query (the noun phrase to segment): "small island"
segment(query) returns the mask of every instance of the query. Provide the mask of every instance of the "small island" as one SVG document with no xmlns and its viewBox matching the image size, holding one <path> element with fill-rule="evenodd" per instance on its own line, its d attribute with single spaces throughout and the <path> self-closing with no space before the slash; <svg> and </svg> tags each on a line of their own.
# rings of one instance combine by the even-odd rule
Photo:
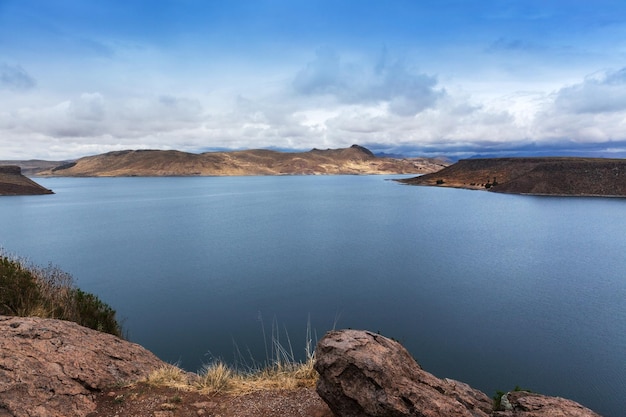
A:
<svg viewBox="0 0 626 417">
<path fill-rule="evenodd" d="M 0 196 L 31 195 L 37 195 L 54 194 L 51 190 L 45 188 L 23 175 L 19 166 L 11 165 L 7 165 L 5 166 L 0 166 Z"/>
<path fill-rule="evenodd" d="M 461 160 L 439 171 L 412 178 L 398 180 L 399 182 L 411 185 L 422 185 L 486 190 L 494 192 L 530 195 L 575 196 L 626 197 L 626 159 L 616 159 L 562 157 L 533 157 L 529 158 L 506 158 L 472 159 Z"/>
</svg>

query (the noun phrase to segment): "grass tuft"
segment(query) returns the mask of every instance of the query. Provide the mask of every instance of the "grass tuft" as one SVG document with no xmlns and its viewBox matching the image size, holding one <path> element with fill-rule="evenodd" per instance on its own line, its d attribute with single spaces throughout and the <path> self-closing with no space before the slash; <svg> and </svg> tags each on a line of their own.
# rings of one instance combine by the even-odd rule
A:
<svg viewBox="0 0 626 417">
<path fill-rule="evenodd" d="M 202 370 L 197 379 L 197 385 L 200 390 L 218 393 L 219 392 L 223 392 L 236 385 L 236 381 L 238 376 L 229 366 L 222 362 L 216 362 L 209 365 L 205 365 Z"/>
<path fill-rule="evenodd" d="M 188 389 L 191 385 L 190 374 L 176 365 L 167 364 L 150 373 L 146 380 L 148 385 L 157 386 L 164 386 L 179 389 Z"/>
<path fill-rule="evenodd" d="M 196 390 L 205 394 L 220 393 L 239 395 L 265 390 L 292 389 L 315 386 L 318 376 L 313 367 L 314 361 L 312 356 L 305 362 L 298 362 L 248 371 L 237 370 L 225 363 L 220 361 L 204 366 L 198 374 L 194 374 L 184 371 L 176 365 L 169 364 L 154 371 L 148 376 L 145 382 L 149 385 L 157 387 L 166 387 L 189 391 Z"/>
</svg>

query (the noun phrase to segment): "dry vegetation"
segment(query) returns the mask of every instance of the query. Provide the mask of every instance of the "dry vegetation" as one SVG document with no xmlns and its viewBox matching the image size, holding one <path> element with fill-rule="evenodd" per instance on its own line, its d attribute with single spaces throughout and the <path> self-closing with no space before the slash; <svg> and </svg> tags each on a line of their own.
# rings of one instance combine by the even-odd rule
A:
<svg viewBox="0 0 626 417">
<path fill-rule="evenodd" d="M 146 381 L 149 385 L 187 390 L 197 390 L 204 393 L 223 393 L 239 395 L 261 390 L 292 389 L 314 386 L 317 379 L 317 373 L 314 369 L 314 350 L 310 322 L 307 326 L 307 335 L 305 349 L 306 358 L 303 362 L 297 360 L 291 346 L 288 334 L 285 330 L 285 336 L 287 340 L 287 348 L 280 341 L 278 325 L 274 320 L 272 327 L 270 346 L 265 363 L 258 363 L 250 366 L 238 364 L 231 366 L 219 360 L 207 364 L 196 374 L 187 372 L 174 365 L 165 366 L 151 374 Z M 264 345 L 268 345 L 264 339 Z"/>
<path fill-rule="evenodd" d="M 313 357 L 304 362 L 295 362 L 287 364 L 278 364 L 253 371 L 238 371 L 223 362 L 217 362 L 207 365 L 197 374 L 187 372 L 174 365 L 167 365 L 150 374 L 145 383 L 151 386 L 173 388 L 186 391 L 197 391 L 204 394 L 213 394 L 217 393 L 226 394 L 241 395 L 264 390 L 289 390 L 306 387 L 313 387 L 317 380 L 317 374 L 313 368 Z"/>
<path fill-rule="evenodd" d="M 108 392 L 99 395 L 97 410 L 89 417 L 138 416 L 171 417 L 204 416 L 239 417 L 292 416 L 333 417 L 332 413 L 317 394 L 314 387 L 318 377 L 317 372 L 313 369 L 314 359 L 313 352 L 307 350 L 307 359 L 302 362 L 295 361 L 279 343 L 274 340 L 274 357 L 270 363 L 258 367 L 242 370 L 219 361 L 207 365 L 198 373 L 190 373 L 174 365 L 166 365 L 151 373 L 145 380 L 124 386 L 114 387 Z"/>
</svg>

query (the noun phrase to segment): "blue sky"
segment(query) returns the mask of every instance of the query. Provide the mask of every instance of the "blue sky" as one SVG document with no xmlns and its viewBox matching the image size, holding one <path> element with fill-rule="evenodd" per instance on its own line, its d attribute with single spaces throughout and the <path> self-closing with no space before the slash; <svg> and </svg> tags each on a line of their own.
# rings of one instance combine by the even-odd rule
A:
<svg viewBox="0 0 626 417">
<path fill-rule="evenodd" d="M 121 149 L 176 149 L 193 152 L 220 149 L 265 148 L 289 149 L 336 148 L 359 144 L 378 152 L 464 156 L 521 151 L 561 154 L 573 151 L 609 155 L 626 151 L 626 2 L 619 0 L 580 1 L 576 0 L 384 0 L 316 0 L 0 0 L 0 159 L 67 159 Z"/>
</svg>

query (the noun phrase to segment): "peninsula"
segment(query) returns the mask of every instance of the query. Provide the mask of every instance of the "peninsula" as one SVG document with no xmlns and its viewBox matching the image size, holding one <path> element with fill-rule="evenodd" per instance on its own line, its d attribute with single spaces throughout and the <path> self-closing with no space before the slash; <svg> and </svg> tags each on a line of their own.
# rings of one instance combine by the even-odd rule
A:
<svg viewBox="0 0 626 417">
<path fill-rule="evenodd" d="M 51 190 L 45 188 L 33 181 L 23 175 L 22 175 L 20 166 L 10 165 L 5 166 L 0 166 L 0 196 L 5 195 L 33 195 L 54 194 Z"/>
<path fill-rule="evenodd" d="M 441 171 L 398 181 L 411 185 L 424 185 L 486 190 L 496 192 L 516 194 L 572 196 L 626 197 L 626 159 L 581 158 L 567 157 L 539 157 L 537 158 L 512 158 L 470 159 L 462 160 L 441 170 Z"/>
<path fill-rule="evenodd" d="M 427 158 L 393 158 L 376 156 L 369 150 L 357 144 L 348 148 L 319 150 L 315 148 L 307 152 L 282 152 L 270 150 L 248 150 L 224 152 L 189 153 L 173 150 L 134 150 L 116 151 L 98 155 L 85 157 L 37 172 L 37 176 L 90 177 L 147 176 L 234 176 L 257 175 L 330 175 L 353 174 L 420 174 L 434 172 L 448 165 L 443 160 Z"/>
</svg>

